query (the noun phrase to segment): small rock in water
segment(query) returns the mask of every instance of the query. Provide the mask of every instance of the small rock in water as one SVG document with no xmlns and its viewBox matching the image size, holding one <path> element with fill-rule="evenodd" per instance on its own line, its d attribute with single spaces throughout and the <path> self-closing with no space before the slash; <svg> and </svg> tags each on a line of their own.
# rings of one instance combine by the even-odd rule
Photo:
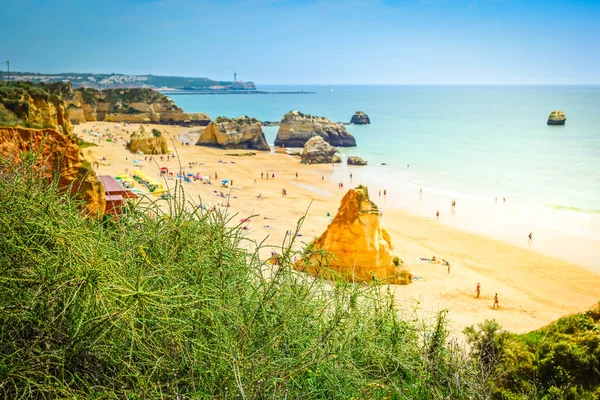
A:
<svg viewBox="0 0 600 400">
<path fill-rule="evenodd" d="M 550 115 L 547 122 L 548 125 L 565 125 L 566 119 L 565 113 L 564 112 L 559 110 L 554 110 Z"/>
</svg>

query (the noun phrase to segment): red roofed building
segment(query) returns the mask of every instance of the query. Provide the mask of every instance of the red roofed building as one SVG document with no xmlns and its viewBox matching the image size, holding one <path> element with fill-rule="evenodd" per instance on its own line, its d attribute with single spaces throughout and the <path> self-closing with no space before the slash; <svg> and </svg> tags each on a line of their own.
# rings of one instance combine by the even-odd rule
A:
<svg viewBox="0 0 600 400">
<path fill-rule="evenodd" d="M 132 198 L 137 198 L 137 195 L 123 187 L 121 183 L 111 176 L 106 175 L 102 175 L 98 177 L 102 183 L 105 190 L 106 208 L 105 213 L 112 215 L 122 215 L 122 205 L 125 200 Z"/>
</svg>

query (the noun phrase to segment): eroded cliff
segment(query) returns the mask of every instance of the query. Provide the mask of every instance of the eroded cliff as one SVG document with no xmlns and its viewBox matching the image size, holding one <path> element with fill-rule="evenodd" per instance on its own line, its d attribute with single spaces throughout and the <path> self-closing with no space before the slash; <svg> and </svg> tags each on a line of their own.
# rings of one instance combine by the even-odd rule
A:
<svg viewBox="0 0 600 400">
<path fill-rule="evenodd" d="M 159 92 L 151 89 L 115 89 L 99 90 L 87 88 L 80 88 L 74 91 L 76 98 L 68 100 L 70 114 L 80 122 L 91 121 L 125 122 L 167 124 L 175 124 L 189 126 L 207 126 L 210 122 L 210 117 L 203 113 L 186 113 L 173 102 L 173 100 Z"/>
<path fill-rule="evenodd" d="M 244 149 L 263 150 L 268 151 L 270 148 L 265 138 L 262 128 L 261 122 L 253 118 L 243 117 L 232 119 L 224 117 L 219 117 L 213 122 L 208 125 L 202 132 L 196 144 L 198 145 L 218 147 L 226 149 Z"/>
<path fill-rule="evenodd" d="M 58 188 L 65 190 L 69 190 L 73 196 L 79 198 L 85 202 L 85 213 L 89 215 L 103 214 L 105 209 L 105 201 L 104 188 L 89 164 L 83 160 L 79 148 L 76 143 L 74 137 L 53 129 L 36 129 L 17 127 L 0 127 L 0 157 L 10 163 L 19 163 L 23 161 L 21 157 L 28 152 L 33 152 L 37 154 L 35 166 L 50 183 L 58 177 Z"/>
<path fill-rule="evenodd" d="M 320 136 L 328 143 L 337 147 L 349 147 L 356 146 L 356 139 L 348 132 L 344 126 L 333 122 L 326 118 L 313 116 L 296 111 L 289 111 L 280 121 L 278 133 L 275 142 L 275 146 L 296 147 L 303 147 L 306 142 L 314 136 Z"/>
</svg>

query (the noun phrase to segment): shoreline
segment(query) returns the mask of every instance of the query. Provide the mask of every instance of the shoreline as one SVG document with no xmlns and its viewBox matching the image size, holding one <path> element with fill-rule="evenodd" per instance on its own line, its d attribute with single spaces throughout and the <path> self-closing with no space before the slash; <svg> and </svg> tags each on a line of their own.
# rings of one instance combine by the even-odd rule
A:
<svg viewBox="0 0 600 400">
<path fill-rule="evenodd" d="M 573 263 L 523 247 L 479 233 L 475 233 L 435 219 L 430 213 L 412 214 L 410 207 L 393 207 L 392 191 L 386 200 L 379 200 L 376 187 L 369 182 L 371 198 L 385 209 L 381 225 L 390 232 L 395 251 L 419 280 L 408 286 L 393 286 L 397 300 L 411 308 L 417 305 L 425 313 L 447 308 L 454 328 L 459 332 L 465 327 L 495 317 L 505 329 L 518 333 L 540 328 L 563 315 L 588 309 L 600 299 L 600 275 Z M 234 181 L 228 214 L 236 216 L 234 221 L 255 214 L 259 215 L 246 225 L 248 238 L 274 246 L 280 246 L 287 230 L 292 229 L 308 209 L 298 242 L 308 242 L 322 233 L 333 216 L 337 211 L 341 198 L 351 186 L 344 180 L 344 190 L 335 189 L 338 173 L 345 173 L 347 166 L 301 165 L 296 158 L 277 152 L 258 152 L 254 157 L 233 157 L 224 155 L 234 151 L 180 144 L 177 140 L 190 132 L 188 128 L 168 128 L 179 157 L 165 164 L 171 169 L 178 169 L 178 164 L 187 171 L 189 162 L 199 162 L 189 170 L 211 176 Z M 143 162 L 143 158 L 130 153 L 123 147 L 124 141 L 117 144 L 102 142 L 100 146 L 84 149 L 84 155 L 100 160 L 99 173 L 112 175 L 127 168 L 133 173 L 132 159 L 141 159 L 144 173 L 159 177 L 158 165 Z M 184 187 L 191 200 L 201 198 L 205 204 L 219 206 L 224 200 L 213 192 L 221 190 L 218 184 L 183 183 Z M 438 266 L 421 262 L 417 258 L 433 256 L 449 259 L 453 267 L 450 274 Z M 95 126 L 129 138 L 124 132 L 115 131 L 113 123 L 87 123 L 76 127 L 77 133 Z M 491 310 L 493 294 L 499 292 L 501 310 Z M 482 297 L 475 300 L 473 292 L 478 281 L 482 286 Z M 260 179 L 260 172 L 275 174 L 275 179 Z M 457 204 L 457 214 L 461 215 L 465 206 L 463 200 Z M 281 197 L 282 188 L 288 189 L 288 196 Z M 352 186 L 360 184 L 357 173 Z M 129 131 L 137 129 L 138 123 L 128 127 Z M 91 138 L 86 134 L 82 134 L 84 140 Z M 537 233 L 533 241 L 539 242 Z"/>
</svg>

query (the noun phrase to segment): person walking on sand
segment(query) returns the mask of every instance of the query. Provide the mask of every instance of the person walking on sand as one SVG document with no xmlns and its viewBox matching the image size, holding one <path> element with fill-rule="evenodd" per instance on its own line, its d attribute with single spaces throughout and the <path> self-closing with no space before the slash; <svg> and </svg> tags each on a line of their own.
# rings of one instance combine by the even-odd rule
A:
<svg viewBox="0 0 600 400">
<path fill-rule="evenodd" d="M 275 176 L 273 172 L 272 176 L 273 180 Z"/>
<path fill-rule="evenodd" d="M 494 297 L 494 300 L 493 309 L 496 308 L 500 309 L 499 308 L 499 304 L 497 292 Z"/>
<path fill-rule="evenodd" d="M 476 288 L 476 298 L 479 298 L 480 297 L 480 293 L 481 287 L 479 282 L 478 281 Z"/>
<path fill-rule="evenodd" d="M 439 220 L 439 214 L 440 214 L 438 209 L 436 212 L 436 219 Z"/>
<path fill-rule="evenodd" d="M 261 171 L 261 179 L 263 179 L 264 175 L 263 171 L 262 173 Z"/>
<path fill-rule="evenodd" d="M 532 232 L 530 232 L 530 234 L 528 236 L 528 243 L 531 244 L 532 242 Z"/>
<path fill-rule="evenodd" d="M 298 178 L 298 172 L 295 173 L 296 179 Z"/>
<path fill-rule="evenodd" d="M 384 189 L 384 198 L 387 194 L 387 190 Z"/>
</svg>

